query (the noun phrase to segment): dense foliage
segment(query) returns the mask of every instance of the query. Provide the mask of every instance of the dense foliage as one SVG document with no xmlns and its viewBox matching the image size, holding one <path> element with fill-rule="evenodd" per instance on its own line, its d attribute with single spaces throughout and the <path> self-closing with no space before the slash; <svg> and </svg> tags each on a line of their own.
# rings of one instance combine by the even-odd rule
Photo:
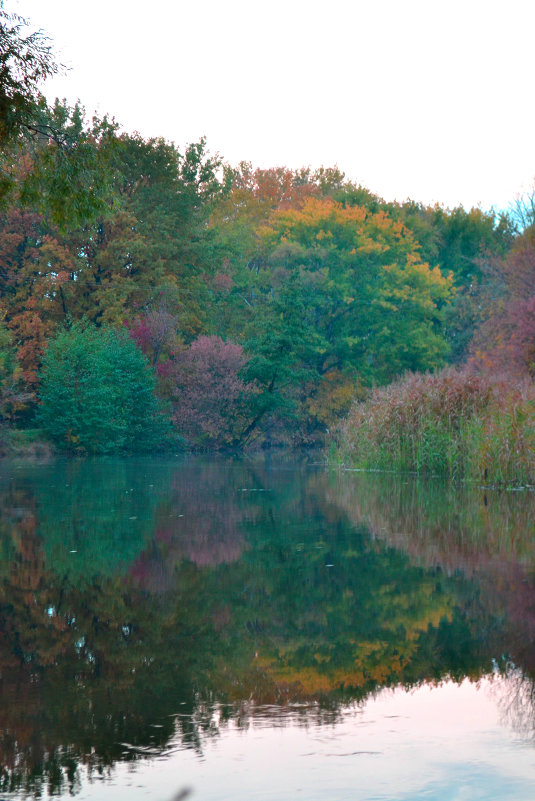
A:
<svg viewBox="0 0 535 801">
<path fill-rule="evenodd" d="M 474 296 L 477 300 L 479 323 L 474 329 L 466 364 L 462 369 L 442 371 L 435 375 L 408 375 L 386 388 L 376 390 L 368 400 L 354 406 L 339 432 L 339 456 L 348 463 L 362 466 L 432 472 L 471 477 L 495 483 L 533 483 L 535 479 L 535 358 L 535 247 L 534 230 L 531 225 L 518 235 L 506 254 L 497 252 L 485 263 L 480 285 Z"/>
<path fill-rule="evenodd" d="M 49 344 L 42 364 L 39 419 L 43 428 L 60 448 L 91 453 L 107 453 L 117 451 L 147 450 L 160 445 L 164 430 L 154 394 L 154 378 L 145 359 L 132 340 L 109 329 L 75 325 L 69 330 L 61 330 Z"/>
<path fill-rule="evenodd" d="M 7 45 L 0 61 L 0 408 L 2 425 L 31 426 L 47 396 L 41 382 L 70 340 L 58 332 L 75 321 L 109 332 L 125 329 L 150 362 L 157 394 L 170 413 L 176 432 L 196 448 L 241 448 L 253 443 L 316 444 L 348 413 L 352 402 L 408 372 L 424 372 L 471 360 L 483 371 L 496 368 L 531 378 L 533 371 L 534 291 L 533 235 L 529 213 L 526 231 L 519 232 L 519 216 L 384 201 L 366 188 L 347 180 L 339 168 L 255 169 L 245 161 L 234 168 L 209 155 L 204 139 L 181 150 L 171 143 L 123 132 L 107 118 L 86 120 L 82 106 L 70 107 L 58 101 L 50 107 L 40 93 L 40 81 L 58 70 L 49 41 L 41 34 L 28 34 L 25 20 L 5 14 L 0 4 L 0 38 Z M 88 433 L 93 412 L 87 416 L 87 440 L 52 435 L 76 449 L 91 448 L 104 435 Z M 126 440 L 112 435 L 104 449 L 124 448 Z"/>
</svg>

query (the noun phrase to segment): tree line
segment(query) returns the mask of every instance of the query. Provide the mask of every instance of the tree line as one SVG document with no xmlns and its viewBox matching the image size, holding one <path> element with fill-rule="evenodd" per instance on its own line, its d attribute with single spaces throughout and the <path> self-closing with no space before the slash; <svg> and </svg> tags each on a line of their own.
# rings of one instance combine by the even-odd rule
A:
<svg viewBox="0 0 535 801">
<path fill-rule="evenodd" d="M 41 427 L 60 448 L 84 452 L 150 449 L 166 443 L 183 443 L 199 448 L 243 448 L 253 443 L 316 444 L 349 412 L 352 402 L 409 371 L 429 371 L 475 359 L 529 373 L 532 367 L 532 287 L 533 237 L 529 207 L 520 215 L 386 201 L 347 177 L 337 168 L 257 169 L 245 161 L 235 167 L 210 154 L 204 139 L 181 148 L 167 141 L 124 132 L 109 118 L 87 120 L 83 107 L 59 101 L 49 105 L 39 91 L 39 81 L 58 70 L 48 39 L 40 34 L 28 34 L 25 21 L 7 14 L 0 4 L 0 421 L 2 428 Z"/>
</svg>

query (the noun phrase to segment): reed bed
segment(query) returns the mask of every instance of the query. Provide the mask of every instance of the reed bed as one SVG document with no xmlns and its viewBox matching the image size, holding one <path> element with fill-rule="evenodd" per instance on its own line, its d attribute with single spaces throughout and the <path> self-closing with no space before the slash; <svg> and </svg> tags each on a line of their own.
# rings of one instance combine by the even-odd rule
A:
<svg viewBox="0 0 535 801">
<path fill-rule="evenodd" d="M 535 483 L 535 384 L 531 381 L 513 381 L 508 378 L 478 374 L 471 370 L 449 368 L 434 374 L 410 373 L 387 387 L 376 389 L 367 400 L 354 405 L 345 421 L 339 426 L 336 436 L 337 456 L 345 465 L 367 469 L 406 471 L 447 476 L 451 478 L 480 480 L 494 485 Z"/>
</svg>

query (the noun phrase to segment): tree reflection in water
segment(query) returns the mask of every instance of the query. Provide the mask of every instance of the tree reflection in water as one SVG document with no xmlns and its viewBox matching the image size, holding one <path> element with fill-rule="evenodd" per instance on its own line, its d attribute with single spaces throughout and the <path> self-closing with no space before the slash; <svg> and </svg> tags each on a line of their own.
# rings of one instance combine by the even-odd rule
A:
<svg viewBox="0 0 535 801">
<path fill-rule="evenodd" d="M 54 465 L 16 469 L 5 466 L 0 482 L 0 672 L 0 757 L 3 791 L 76 792 L 83 777 L 104 776 L 117 761 L 134 761 L 178 747 L 202 750 L 205 738 L 216 736 L 230 721 L 246 728 L 251 720 L 333 723 L 346 704 L 359 703 L 383 687 L 478 678 L 497 670 L 507 676 L 508 707 L 503 711 L 514 725 L 533 728 L 533 648 L 535 595 L 533 586 L 532 495 L 485 493 L 382 477 L 347 474 L 266 462 L 184 460 L 116 460 L 60 461 Z"/>
</svg>

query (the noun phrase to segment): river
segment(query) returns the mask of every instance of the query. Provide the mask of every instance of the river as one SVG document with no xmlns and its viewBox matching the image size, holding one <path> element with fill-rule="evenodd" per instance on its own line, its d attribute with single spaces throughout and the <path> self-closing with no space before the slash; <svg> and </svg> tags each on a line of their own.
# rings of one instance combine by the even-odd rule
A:
<svg viewBox="0 0 535 801">
<path fill-rule="evenodd" d="M 56 797 L 98 800 L 287 801 L 488 800 L 532 801 L 535 785 L 535 493 L 529 486 L 511 491 L 404 476 L 335 470 L 312 461 L 265 456 L 238 460 L 185 456 L 176 458 L 58 459 L 47 464 L 1 463 L 0 474 L 0 798 L 11 799 Z"/>
</svg>

